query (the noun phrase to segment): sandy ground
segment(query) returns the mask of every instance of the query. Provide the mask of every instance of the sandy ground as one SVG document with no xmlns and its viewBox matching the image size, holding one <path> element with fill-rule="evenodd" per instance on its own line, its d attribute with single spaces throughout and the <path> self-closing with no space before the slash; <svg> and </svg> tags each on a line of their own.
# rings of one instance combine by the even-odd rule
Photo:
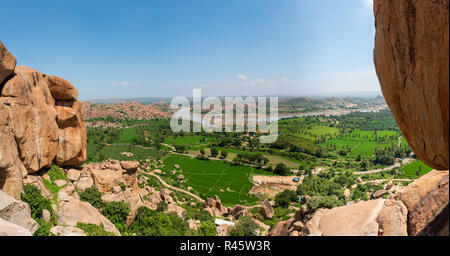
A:
<svg viewBox="0 0 450 256">
<path fill-rule="evenodd" d="M 260 194 L 265 195 L 270 198 L 274 197 L 279 193 L 285 190 L 296 190 L 298 184 L 302 182 L 304 178 L 302 175 L 300 178 L 300 182 L 297 183 L 292 180 L 299 176 L 273 176 L 255 175 L 251 178 L 254 185 L 248 194 Z"/>
</svg>

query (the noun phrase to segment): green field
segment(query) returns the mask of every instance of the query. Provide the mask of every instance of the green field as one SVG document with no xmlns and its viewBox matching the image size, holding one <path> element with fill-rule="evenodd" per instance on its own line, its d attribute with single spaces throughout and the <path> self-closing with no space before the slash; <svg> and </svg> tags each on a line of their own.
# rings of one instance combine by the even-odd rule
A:
<svg viewBox="0 0 450 256">
<path fill-rule="evenodd" d="M 234 166 L 228 163 L 221 161 L 213 160 L 207 161 L 194 159 L 184 156 L 169 154 L 164 159 L 164 165 L 162 171 L 173 178 L 179 175 L 178 171 L 174 176 L 169 173 L 177 163 L 183 171 L 182 173 L 185 177 L 184 182 L 186 187 L 190 186 L 195 190 L 201 193 L 205 197 L 210 197 L 214 198 L 216 194 L 221 200 L 224 205 L 231 206 L 237 204 L 247 205 L 256 203 L 261 199 L 248 195 L 248 191 L 253 187 L 250 181 L 251 175 L 255 174 L 260 175 L 274 175 L 263 170 L 260 170 L 246 166 Z"/>
<path fill-rule="evenodd" d="M 416 178 L 418 177 L 416 172 L 419 171 L 420 171 L 419 177 L 426 174 L 432 170 L 433 169 L 421 161 L 419 160 L 417 160 L 403 167 L 402 168 L 402 169 L 406 175 L 411 177 Z"/>
<path fill-rule="evenodd" d="M 104 145 L 103 147 L 98 144 L 87 143 L 87 162 L 94 162 L 103 161 L 109 159 L 109 158 L 119 160 L 136 160 L 134 161 L 144 160 L 148 158 L 153 158 L 151 159 L 162 157 L 164 153 L 156 149 L 150 149 L 132 145 Z M 130 152 L 134 155 L 130 157 L 120 154 L 123 152 Z"/>
</svg>

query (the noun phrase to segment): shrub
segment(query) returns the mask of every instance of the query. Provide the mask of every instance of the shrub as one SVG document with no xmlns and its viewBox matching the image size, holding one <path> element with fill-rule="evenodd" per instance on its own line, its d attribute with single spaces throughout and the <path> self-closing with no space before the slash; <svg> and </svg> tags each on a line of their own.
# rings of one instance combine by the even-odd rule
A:
<svg viewBox="0 0 450 256">
<path fill-rule="evenodd" d="M 111 232 L 105 231 L 102 223 L 100 226 L 93 224 L 86 223 L 82 223 L 78 222 L 76 226 L 76 227 L 81 229 L 85 232 L 87 236 L 113 236 L 115 235 Z"/>
<path fill-rule="evenodd" d="M 189 231 L 187 223 L 183 221 L 180 217 L 173 213 L 168 213 L 168 214 L 152 210 L 144 206 L 138 208 L 133 224 L 130 226 L 129 230 L 139 235 L 148 236 L 180 236 L 184 235 Z"/>
<path fill-rule="evenodd" d="M 288 190 L 284 190 L 284 191 L 276 195 L 275 200 L 276 207 L 277 206 L 285 208 L 288 208 L 291 202 L 296 202 L 298 198 L 298 197 L 295 191 Z"/>
<path fill-rule="evenodd" d="M 33 232 L 33 236 L 49 236 L 51 235 L 50 230 L 52 226 L 52 224 L 41 219 L 36 219 L 36 221 L 39 225 L 39 229 L 34 233 Z"/>
<path fill-rule="evenodd" d="M 104 203 L 101 213 L 115 225 L 118 230 L 122 232 L 125 231 L 126 227 L 126 223 L 127 217 L 130 211 L 130 205 L 124 202 L 110 202 L 108 203 Z"/>
<path fill-rule="evenodd" d="M 234 226 L 230 229 L 229 234 L 231 236 L 254 236 L 258 235 L 259 225 L 255 222 L 253 221 L 251 217 L 247 216 L 244 216 L 240 217 L 235 226 Z"/>
<path fill-rule="evenodd" d="M 212 221 L 203 221 L 205 222 L 201 222 L 201 224 L 198 230 L 199 235 L 206 236 L 216 236 L 217 234 L 217 229 L 215 223 Z"/>
<path fill-rule="evenodd" d="M 329 209 L 344 205 L 344 202 L 337 199 L 331 196 L 315 196 L 317 197 L 312 197 L 308 202 L 307 204 L 308 210 L 313 211 L 320 208 L 329 208 Z"/>
<path fill-rule="evenodd" d="M 41 219 L 42 211 L 44 209 L 46 209 L 50 211 L 52 217 L 54 216 L 53 209 L 51 206 L 51 204 L 50 200 L 44 197 L 40 192 L 39 188 L 34 185 L 28 184 L 27 183 L 24 187 L 24 193 L 21 194 L 21 199 L 29 205 L 31 212 L 31 217 L 36 220 Z"/>
<path fill-rule="evenodd" d="M 67 178 L 65 174 L 62 170 L 62 169 L 55 165 L 52 165 L 50 169 L 49 169 L 47 174 L 49 175 L 51 181 L 54 182 L 56 180 L 66 180 L 67 182 Z"/>
<path fill-rule="evenodd" d="M 168 204 L 164 201 L 160 201 L 157 205 L 157 210 L 161 212 L 163 212 L 168 209 Z"/>
<path fill-rule="evenodd" d="M 289 169 L 284 163 L 280 163 L 278 164 L 277 164 L 274 170 L 274 173 L 278 175 L 285 176 L 287 176 L 288 175 L 290 170 Z"/>
<path fill-rule="evenodd" d="M 80 193 L 80 200 L 83 201 L 89 202 L 92 206 L 98 209 L 99 208 L 103 205 L 103 202 L 101 198 L 102 195 L 101 194 L 97 188 L 98 187 L 93 186 L 89 188 L 88 188 L 84 191 Z"/>
</svg>

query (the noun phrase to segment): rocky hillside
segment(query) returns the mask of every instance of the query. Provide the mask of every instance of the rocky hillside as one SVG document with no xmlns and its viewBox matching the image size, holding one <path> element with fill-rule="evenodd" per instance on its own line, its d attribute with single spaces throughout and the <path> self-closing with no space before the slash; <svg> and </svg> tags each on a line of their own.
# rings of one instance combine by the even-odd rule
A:
<svg viewBox="0 0 450 256">
<path fill-rule="evenodd" d="M 87 101 L 84 105 L 86 119 L 104 118 L 111 117 L 115 119 L 123 119 L 127 118 L 134 119 L 143 119 L 164 118 L 169 117 L 171 113 L 163 111 L 161 108 L 153 105 L 145 105 L 138 103 L 121 103 L 108 105 L 98 104 L 92 104 Z"/>
<path fill-rule="evenodd" d="M 86 160 L 86 130 L 84 121 L 83 106 L 82 102 L 77 99 L 78 93 L 74 86 L 64 79 L 51 75 L 43 74 L 29 67 L 24 66 L 16 67 L 16 60 L 0 41 L 0 142 L 2 146 L 0 150 L 0 189 L 17 199 L 23 190 L 22 185 L 22 180 L 27 174 L 34 173 L 55 163 L 61 166 L 74 166 L 81 165 Z"/>
</svg>

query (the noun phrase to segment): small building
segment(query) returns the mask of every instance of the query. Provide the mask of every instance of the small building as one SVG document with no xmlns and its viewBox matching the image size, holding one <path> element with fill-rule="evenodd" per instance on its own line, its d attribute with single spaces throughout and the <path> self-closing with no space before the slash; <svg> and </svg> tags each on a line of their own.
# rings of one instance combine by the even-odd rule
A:
<svg viewBox="0 0 450 256">
<path fill-rule="evenodd" d="M 218 226 L 225 224 L 230 226 L 234 226 L 236 224 L 233 222 L 217 218 L 215 220 L 215 224 Z"/>
</svg>

